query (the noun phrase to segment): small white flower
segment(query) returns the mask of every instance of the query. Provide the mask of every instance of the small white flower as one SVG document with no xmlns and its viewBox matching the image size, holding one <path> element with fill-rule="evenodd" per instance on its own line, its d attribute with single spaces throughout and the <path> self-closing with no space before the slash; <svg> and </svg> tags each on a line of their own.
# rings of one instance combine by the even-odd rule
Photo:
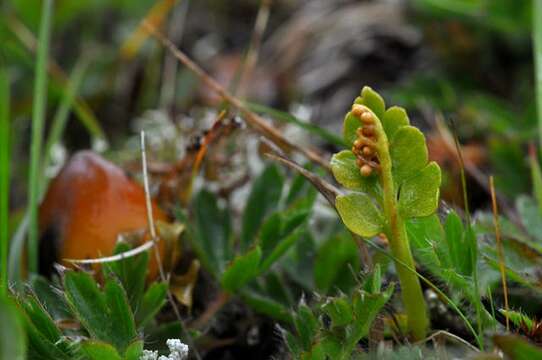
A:
<svg viewBox="0 0 542 360">
<path fill-rule="evenodd" d="M 139 360 L 157 360 L 158 358 L 158 352 L 156 351 L 147 350 L 143 350 L 143 354 L 141 356 Z"/>
<path fill-rule="evenodd" d="M 168 339 L 166 343 L 168 347 L 170 352 L 169 356 L 162 355 L 158 357 L 158 352 L 154 351 L 144 350 L 142 355 L 139 360 L 186 360 L 188 357 L 189 349 L 188 345 L 184 344 L 178 339 Z"/>
</svg>

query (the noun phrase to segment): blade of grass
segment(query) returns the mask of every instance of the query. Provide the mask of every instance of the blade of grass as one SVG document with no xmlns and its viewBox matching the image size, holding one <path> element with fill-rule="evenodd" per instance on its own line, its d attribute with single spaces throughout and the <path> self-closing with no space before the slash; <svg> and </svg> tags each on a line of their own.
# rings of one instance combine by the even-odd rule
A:
<svg viewBox="0 0 542 360">
<path fill-rule="evenodd" d="M 54 144 L 58 143 L 63 133 L 70 110 L 76 111 L 74 103 L 80 83 L 82 82 L 83 76 L 88 64 L 88 59 L 85 58 L 78 63 L 70 76 L 69 84 L 53 119 L 51 129 L 46 142 L 42 169 L 46 169 L 49 166 L 51 157 L 51 150 Z M 28 229 L 29 213 L 27 211 L 18 226 L 11 240 L 11 246 L 9 250 L 9 261 L 8 272 L 10 280 L 16 282 L 21 279 L 20 264 L 20 260 L 24 246 L 24 242 Z M 47 188 L 48 178 L 41 183 L 39 194 L 40 201 Z"/>
<path fill-rule="evenodd" d="M 494 217 L 495 235 L 497 246 L 497 251 L 499 262 L 499 267 L 503 289 L 504 302 L 506 323 L 506 328 L 508 332 L 510 328 L 509 317 L 508 292 L 505 269 L 505 264 L 503 246 L 501 238 L 500 224 L 495 192 L 494 181 L 493 176 L 490 176 L 490 184 L 492 205 L 493 215 Z"/>
<path fill-rule="evenodd" d="M 81 123 L 94 138 L 106 140 L 105 134 L 92 110 L 86 102 L 81 98 L 77 98 L 73 106 L 78 119 Z M 13 15 L 9 15 L 3 19 L 9 29 L 29 52 L 31 55 L 35 55 L 38 42 L 31 31 Z M 49 89 L 51 93 L 59 97 L 65 95 L 68 80 L 66 75 L 60 66 L 50 57 L 47 63 L 49 63 L 48 70 L 51 77 L 51 81 Z"/>
<path fill-rule="evenodd" d="M 38 269 L 38 207 L 40 184 L 40 158 L 42 147 L 47 95 L 47 58 L 49 47 L 51 28 L 52 6 L 54 0 L 44 0 L 42 6 L 35 74 L 33 108 L 30 161 L 29 182 L 28 191 L 29 195 L 28 204 L 29 219 L 28 238 L 28 265 L 30 273 L 36 273 Z"/>
<path fill-rule="evenodd" d="M 0 298 L 7 293 L 8 283 L 7 273 L 8 261 L 9 233 L 9 191 L 10 169 L 9 163 L 10 159 L 10 127 L 9 114 L 10 96 L 9 79 L 6 71 L 2 65 L 0 65 L 0 142 L 2 148 L 0 150 L 0 240 Z"/>
<path fill-rule="evenodd" d="M 59 142 L 63 133 L 78 90 L 84 76 L 84 74 L 88 64 L 88 60 L 80 60 L 75 67 L 71 75 L 63 97 L 59 106 L 54 116 L 51 128 L 44 150 L 45 158 L 43 162 L 43 168 L 45 169 L 49 165 L 51 158 L 51 153 L 53 146 Z"/>
<path fill-rule="evenodd" d="M 473 232 L 474 235 L 469 237 L 471 244 L 469 244 L 472 264 L 472 275 L 474 286 L 474 290 L 477 298 L 481 300 L 481 295 L 479 286 L 478 267 L 478 249 L 476 236 L 472 226 L 471 215 L 468 200 L 468 195 L 465 171 L 465 164 L 459 141 L 457 134 L 455 123 L 452 123 L 454 131 L 453 133 L 454 141 L 457 153 L 457 157 L 460 168 L 460 173 L 462 189 L 464 200 L 465 214 L 466 218 L 467 232 Z M 480 339 L 480 348 L 484 350 L 482 315 L 482 306 L 480 301 L 474 301 L 473 303 L 476 312 L 478 333 L 478 339 Z"/>
<path fill-rule="evenodd" d="M 120 51 L 121 57 L 126 60 L 133 58 L 141 48 L 149 36 L 148 32 L 143 25 L 144 21 L 151 23 L 155 27 L 160 27 L 173 7 L 180 0 L 162 0 L 156 2 L 148 12 L 144 19 L 130 36 L 122 45 Z"/>
<path fill-rule="evenodd" d="M 267 114 L 279 121 L 295 125 L 319 137 L 323 140 L 339 147 L 348 147 L 342 138 L 320 127 L 307 122 L 305 122 L 288 113 L 271 108 L 264 105 L 251 102 L 245 102 L 245 105 L 251 110 L 257 113 L 263 114 Z"/>
<path fill-rule="evenodd" d="M 539 140 L 542 144 L 542 0 L 533 0 L 533 48 L 535 67 L 535 86 L 538 117 Z"/>
</svg>

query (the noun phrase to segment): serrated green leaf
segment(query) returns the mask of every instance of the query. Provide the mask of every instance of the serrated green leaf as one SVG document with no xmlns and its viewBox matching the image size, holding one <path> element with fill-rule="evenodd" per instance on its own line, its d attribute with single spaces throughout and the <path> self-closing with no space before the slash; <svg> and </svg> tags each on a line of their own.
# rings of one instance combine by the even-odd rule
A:
<svg viewBox="0 0 542 360">
<path fill-rule="evenodd" d="M 104 264 L 104 270 L 115 275 L 121 281 L 122 285 L 125 290 L 128 297 L 131 308 L 134 312 L 138 308 L 144 291 L 146 276 L 148 270 L 149 252 L 144 252 L 135 256 L 129 257 L 110 263 Z M 115 247 L 114 254 L 119 254 L 131 250 L 132 246 L 125 242 L 119 242 Z"/>
<path fill-rule="evenodd" d="M 355 292 L 352 301 L 352 307 L 354 315 L 354 322 L 350 332 L 347 335 L 343 347 L 343 354 L 348 358 L 361 338 L 367 336 L 371 325 L 375 318 L 381 310 L 384 305 L 389 301 L 394 290 L 394 286 L 391 285 L 382 293 L 369 294 L 361 290 Z"/>
<path fill-rule="evenodd" d="M 312 343 L 315 338 L 320 326 L 318 320 L 311 310 L 306 304 L 302 303 L 298 308 L 296 312 L 296 316 L 294 318 L 294 324 L 304 349 L 307 350 L 311 348 Z"/>
<path fill-rule="evenodd" d="M 362 126 L 360 119 L 355 116 L 350 112 L 348 112 L 345 117 L 343 124 L 343 136 L 344 140 L 348 147 L 352 147 L 354 142 L 358 137 L 357 133 L 357 129 Z"/>
<path fill-rule="evenodd" d="M 347 325 L 353 321 L 353 311 L 350 302 L 346 298 L 342 297 L 338 297 L 329 299 L 322 307 L 322 309 L 329 317 L 331 319 L 332 327 L 339 327 Z"/>
<path fill-rule="evenodd" d="M 416 217 L 423 217 L 428 216 L 435 212 L 438 207 L 439 191 L 441 180 L 441 173 L 440 168 L 435 162 L 431 162 L 417 174 L 405 180 L 400 189 L 400 193 L 398 206 L 401 216 L 406 219 Z"/>
<path fill-rule="evenodd" d="M 22 316 L 16 306 L 9 300 L 4 298 L 0 298 L 0 359 L 4 359 L 25 360 L 27 351 L 26 343 L 27 338 L 24 329 Z"/>
<path fill-rule="evenodd" d="M 110 322 L 108 316 L 108 309 L 105 297 L 99 289 L 93 278 L 88 274 L 81 272 L 69 271 L 64 276 L 63 282 L 65 291 L 65 296 L 68 303 L 76 315 L 83 326 L 94 338 L 106 341 L 110 339 L 112 331 Z"/>
<path fill-rule="evenodd" d="M 125 349 L 137 336 L 133 316 L 124 291 L 118 282 L 114 280 L 107 281 L 105 286 L 104 293 L 100 291 L 95 281 L 89 274 L 82 272 L 69 271 L 64 276 L 63 282 L 65 291 L 65 298 L 80 322 L 93 338 L 112 344 L 122 353 Z"/>
<path fill-rule="evenodd" d="M 240 247 L 241 251 L 246 251 L 256 240 L 258 231 L 263 223 L 268 214 L 276 209 L 281 197 L 284 180 L 280 172 L 276 166 L 272 165 L 267 167 L 259 177 L 255 181 L 253 185 L 243 213 L 242 225 L 241 230 Z"/>
<path fill-rule="evenodd" d="M 231 293 L 233 293 L 255 278 L 259 272 L 259 267 L 262 254 L 260 246 L 256 246 L 245 254 L 236 257 L 228 267 L 222 276 L 221 283 L 224 289 Z"/>
<path fill-rule="evenodd" d="M 356 156 L 349 150 L 344 150 L 333 155 L 330 163 L 333 174 L 335 178 L 340 184 L 349 189 L 363 192 L 375 195 L 379 194 L 379 188 L 377 176 L 362 177 L 360 173 L 360 170 L 356 163 Z"/>
<path fill-rule="evenodd" d="M 382 124 L 385 132 L 389 141 L 392 140 L 397 130 L 401 127 L 409 125 L 410 123 L 408 116 L 406 112 L 403 108 L 397 106 L 393 106 L 386 110 L 382 119 Z"/>
<path fill-rule="evenodd" d="M 336 207 L 342 220 L 348 229 L 357 234 L 364 237 L 372 237 L 383 231 L 383 219 L 381 211 L 377 208 L 369 196 L 361 193 L 350 193 L 352 194 L 338 196 L 336 199 Z"/>
<path fill-rule="evenodd" d="M 108 280 L 105 285 L 105 297 L 109 310 L 109 320 L 113 325 L 113 336 L 108 340 L 120 351 L 118 352 L 123 353 L 127 347 L 137 336 L 134 317 L 127 299 L 126 293 L 118 281 L 112 280 Z"/>
<path fill-rule="evenodd" d="M 385 111 L 385 104 L 384 100 L 378 93 L 368 86 L 364 86 L 361 92 L 361 96 L 355 99 L 355 103 L 364 105 L 371 109 L 378 118 L 383 119 Z"/>
<path fill-rule="evenodd" d="M 54 289 L 52 284 L 48 280 L 41 276 L 34 276 L 31 280 L 31 286 L 35 294 L 39 301 L 54 320 L 69 318 L 71 314 L 65 301 L 58 289 Z"/>
<path fill-rule="evenodd" d="M 29 319 L 45 338 L 52 343 L 56 343 L 60 338 L 62 334 L 55 324 L 53 320 L 47 312 L 34 296 L 30 295 L 24 300 L 19 303 L 24 310 Z"/>
<path fill-rule="evenodd" d="M 140 328 L 144 327 L 160 310 L 166 302 L 167 290 L 167 284 L 158 282 L 154 282 L 145 293 L 141 302 L 141 304 L 137 311 L 135 315 L 136 321 L 137 326 Z"/>
<path fill-rule="evenodd" d="M 81 351 L 91 360 L 122 360 L 122 358 L 114 347 L 107 343 L 93 340 L 83 342 L 81 346 Z"/>
<path fill-rule="evenodd" d="M 393 175 L 395 183 L 399 185 L 405 180 L 425 167 L 428 161 L 428 154 L 424 136 L 420 130 L 411 126 L 403 126 L 397 130 L 390 144 L 390 155 L 392 162 Z"/>
</svg>

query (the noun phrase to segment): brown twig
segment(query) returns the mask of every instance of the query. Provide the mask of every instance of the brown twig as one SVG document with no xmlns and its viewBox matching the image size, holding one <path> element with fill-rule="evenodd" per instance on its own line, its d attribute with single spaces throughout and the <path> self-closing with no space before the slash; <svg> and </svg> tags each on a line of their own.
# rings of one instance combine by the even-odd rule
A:
<svg viewBox="0 0 542 360">
<path fill-rule="evenodd" d="M 224 305 L 228 303 L 230 296 L 228 293 L 221 291 L 219 294 L 201 315 L 190 324 L 190 327 L 194 329 L 202 329 L 213 317 L 216 313 L 222 309 Z"/>
<path fill-rule="evenodd" d="M 263 118 L 246 107 L 241 100 L 234 96 L 199 66 L 194 62 L 183 52 L 153 26 L 147 22 L 143 22 L 144 25 L 148 31 L 182 63 L 202 81 L 221 97 L 240 111 L 244 116 L 248 125 L 263 136 L 267 138 L 280 147 L 287 150 L 292 150 L 304 155 L 305 157 L 329 171 L 330 171 L 329 163 L 314 151 L 293 143 L 287 139 L 275 128 L 266 122 Z"/>
<path fill-rule="evenodd" d="M 490 185 L 492 206 L 494 222 L 495 230 L 495 235 L 497 247 L 497 252 L 499 260 L 499 267 L 503 289 L 504 303 L 505 310 L 506 328 L 509 332 L 509 319 L 508 312 L 509 308 L 508 299 L 508 292 L 506 276 L 505 269 L 505 263 L 503 247 L 501 236 L 501 231 L 497 204 L 495 192 L 494 181 L 493 176 L 490 176 L 489 181 Z"/>
</svg>

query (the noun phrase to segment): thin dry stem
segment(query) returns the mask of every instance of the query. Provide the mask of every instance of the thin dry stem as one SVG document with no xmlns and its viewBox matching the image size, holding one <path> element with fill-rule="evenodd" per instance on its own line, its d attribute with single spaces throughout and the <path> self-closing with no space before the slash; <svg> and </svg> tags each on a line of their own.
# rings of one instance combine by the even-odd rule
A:
<svg viewBox="0 0 542 360">
<path fill-rule="evenodd" d="M 63 261 L 69 262 L 75 264 L 100 264 L 114 262 L 126 259 L 135 256 L 144 252 L 148 250 L 153 247 L 155 243 L 153 241 L 149 241 L 133 249 L 117 254 L 113 256 L 105 257 L 90 259 L 63 259 Z"/>
<path fill-rule="evenodd" d="M 249 126 L 282 148 L 300 153 L 310 160 L 329 171 L 330 171 L 329 163 L 314 151 L 293 143 L 287 139 L 275 128 L 266 122 L 263 118 L 246 107 L 241 100 L 229 93 L 226 89 L 194 62 L 183 52 L 153 26 L 147 22 L 143 22 L 146 29 L 184 65 L 191 71 L 204 83 L 214 91 L 221 97 L 240 111 L 244 116 Z"/>
<path fill-rule="evenodd" d="M 261 0 L 260 5 L 252 34 L 248 51 L 244 60 L 237 93 L 236 95 L 244 96 L 253 71 L 257 62 L 262 38 L 268 23 L 272 0 Z"/>
<path fill-rule="evenodd" d="M 498 209 L 495 192 L 494 181 L 493 175 L 489 179 L 490 185 L 491 195 L 493 215 L 495 230 L 495 234 L 497 246 L 497 252 L 499 260 L 499 268 L 502 282 L 503 290 L 505 312 L 506 326 L 507 331 L 509 331 L 509 319 L 508 312 L 509 308 L 508 297 L 508 290 L 505 269 L 504 251 L 501 237 L 501 233 Z"/>
</svg>

